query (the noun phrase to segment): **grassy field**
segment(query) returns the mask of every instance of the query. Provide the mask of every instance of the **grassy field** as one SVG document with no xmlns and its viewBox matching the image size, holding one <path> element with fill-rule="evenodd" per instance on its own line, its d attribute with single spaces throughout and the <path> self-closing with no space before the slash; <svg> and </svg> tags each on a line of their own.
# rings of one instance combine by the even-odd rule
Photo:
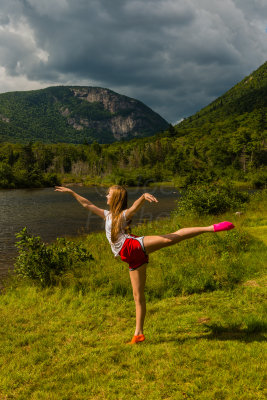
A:
<svg viewBox="0 0 267 400">
<path fill-rule="evenodd" d="M 135 399 L 253 400 L 266 398 L 267 354 L 266 287 L 267 283 L 266 264 L 267 228 L 266 199 L 258 199 L 239 217 L 229 213 L 219 218 L 231 220 L 236 224 L 236 230 L 218 234 L 208 234 L 160 251 L 151 255 L 148 269 L 147 298 L 146 341 L 135 346 L 125 344 L 131 339 L 135 324 L 135 309 L 126 265 L 113 259 L 108 243 L 102 233 L 90 235 L 81 239 L 91 251 L 95 259 L 85 264 L 82 268 L 68 272 L 57 287 L 42 289 L 28 283 L 18 283 L 10 281 L 9 287 L 0 295 L 0 400 L 12 399 L 39 400 Z M 213 217 L 175 217 L 167 220 L 157 221 L 136 228 L 133 233 L 140 234 L 162 233 L 175 230 L 179 226 L 202 225 L 219 221 Z"/>
</svg>

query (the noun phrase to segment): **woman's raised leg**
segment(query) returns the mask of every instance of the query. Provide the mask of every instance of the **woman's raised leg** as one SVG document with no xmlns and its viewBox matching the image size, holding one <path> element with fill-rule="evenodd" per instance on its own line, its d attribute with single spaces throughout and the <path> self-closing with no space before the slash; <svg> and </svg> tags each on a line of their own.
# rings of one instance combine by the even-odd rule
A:
<svg viewBox="0 0 267 400">
<path fill-rule="evenodd" d="M 135 336 L 142 335 L 143 331 L 144 321 L 146 313 L 146 303 L 144 291 L 145 287 L 146 279 L 146 270 L 147 264 L 143 264 L 143 265 L 134 271 L 129 271 L 132 286 L 133 290 L 133 295 L 135 303 L 136 309 L 136 329 L 134 334 Z"/>
<path fill-rule="evenodd" d="M 214 225 L 203 227 L 199 227 L 183 228 L 175 232 L 169 234 L 154 236 L 145 236 L 143 240 L 145 249 L 147 254 L 151 253 L 162 248 L 170 246 L 180 242 L 180 241 L 195 237 L 201 234 L 208 232 L 214 232 Z"/>
</svg>

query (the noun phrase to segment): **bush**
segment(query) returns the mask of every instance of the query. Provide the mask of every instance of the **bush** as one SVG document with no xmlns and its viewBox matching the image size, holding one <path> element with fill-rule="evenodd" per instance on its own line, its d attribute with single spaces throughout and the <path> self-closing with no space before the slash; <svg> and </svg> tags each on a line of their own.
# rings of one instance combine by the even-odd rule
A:
<svg viewBox="0 0 267 400">
<path fill-rule="evenodd" d="M 185 193 L 178 202 L 177 210 L 178 214 L 183 215 L 190 213 L 197 215 L 206 215 L 211 214 L 216 215 L 230 210 L 242 208 L 243 203 L 248 202 L 249 196 L 247 193 L 241 192 L 228 185 L 209 184 L 211 185 L 193 185 L 188 188 Z"/>
<path fill-rule="evenodd" d="M 166 179 L 167 181 L 170 177 L 168 171 L 164 171 L 157 163 L 155 166 L 148 169 L 143 167 L 129 170 L 125 169 L 115 168 L 112 173 L 113 174 L 106 175 L 106 180 L 115 184 L 129 186 L 148 186 L 152 183 L 161 181 Z"/>
<path fill-rule="evenodd" d="M 46 245 L 39 236 L 33 236 L 28 233 L 26 226 L 15 236 L 20 239 L 16 244 L 19 254 L 15 263 L 15 271 L 16 275 L 24 279 L 29 279 L 44 287 L 50 286 L 56 284 L 60 276 L 66 271 L 74 267 L 81 262 L 93 259 L 92 255 L 80 244 L 77 244 L 64 238 L 57 238 L 56 242 L 50 245 Z"/>
<path fill-rule="evenodd" d="M 211 182 L 218 178 L 214 171 L 207 170 L 203 170 L 197 171 L 199 170 L 194 170 L 188 174 L 185 178 L 184 186 L 185 188 L 189 187 L 193 185 L 199 185 L 206 184 Z"/>
<path fill-rule="evenodd" d="M 252 180 L 252 184 L 255 189 L 260 189 L 267 188 L 267 172 L 266 170 L 262 170 L 257 173 L 255 173 L 252 177 L 251 182 Z"/>
<path fill-rule="evenodd" d="M 7 164 L 3 162 L 1 162 L 0 165 L 0 188 L 8 188 L 12 187 L 12 183 L 13 177 L 12 168 Z"/>
<path fill-rule="evenodd" d="M 52 187 L 58 185 L 62 184 L 61 183 L 60 179 L 56 173 L 48 173 L 44 174 L 44 184 L 49 186 Z"/>
</svg>

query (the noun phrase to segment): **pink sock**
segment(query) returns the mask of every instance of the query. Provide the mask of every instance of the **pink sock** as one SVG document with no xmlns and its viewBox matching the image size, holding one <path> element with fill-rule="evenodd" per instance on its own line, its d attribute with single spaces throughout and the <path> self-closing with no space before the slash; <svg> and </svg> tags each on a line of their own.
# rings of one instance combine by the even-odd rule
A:
<svg viewBox="0 0 267 400">
<path fill-rule="evenodd" d="M 226 221 L 222 222 L 221 222 L 217 224 L 212 225 L 214 226 L 214 232 L 224 231 L 233 229 L 234 228 L 236 227 L 230 222 Z"/>
</svg>

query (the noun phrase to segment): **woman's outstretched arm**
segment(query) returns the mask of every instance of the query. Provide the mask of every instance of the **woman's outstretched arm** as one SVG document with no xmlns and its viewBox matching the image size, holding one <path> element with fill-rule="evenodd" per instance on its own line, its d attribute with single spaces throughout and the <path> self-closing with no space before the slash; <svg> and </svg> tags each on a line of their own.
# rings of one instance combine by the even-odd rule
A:
<svg viewBox="0 0 267 400">
<path fill-rule="evenodd" d="M 130 220 L 135 213 L 139 210 L 146 200 L 150 202 L 158 202 L 158 200 L 152 195 L 148 193 L 144 193 L 140 198 L 135 201 L 131 207 L 127 210 L 125 214 L 126 220 Z"/>
<path fill-rule="evenodd" d="M 91 202 L 85 198 L 77 194 L 77 193 L 70 189 L 62 186 L 55 186 L 55 191 L 70 193 L 81 205 L 95 214 L 99 216 L 104 219 L 105 219 L 104 210 L 99 208 L 96 206 Z"/>
</svg>

